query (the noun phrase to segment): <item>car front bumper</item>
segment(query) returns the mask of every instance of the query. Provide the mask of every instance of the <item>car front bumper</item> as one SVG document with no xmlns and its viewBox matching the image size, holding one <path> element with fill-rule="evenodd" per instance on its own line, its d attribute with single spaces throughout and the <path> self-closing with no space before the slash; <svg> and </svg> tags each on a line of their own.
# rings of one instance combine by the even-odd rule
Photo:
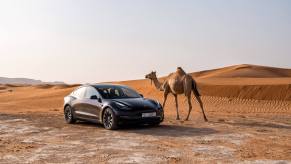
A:
<svg viewBox="0 0 291 164">
<path fill-rule="evenodd" d="M 163 121 L 164 119 L 164 113 L 162 109 L 158 109 L 160 110 L 147 110 L 129 111 L 120 111 L 116 112 L 116 116 L 119 124 L 136 123 L 145 123 L 143 124 L 152 123 L 159 123 Z M 153 113 L 151 112 L 156 112 L 156 116 L 152 117 L 142 117 L 142 113 Z"/>
</svg>

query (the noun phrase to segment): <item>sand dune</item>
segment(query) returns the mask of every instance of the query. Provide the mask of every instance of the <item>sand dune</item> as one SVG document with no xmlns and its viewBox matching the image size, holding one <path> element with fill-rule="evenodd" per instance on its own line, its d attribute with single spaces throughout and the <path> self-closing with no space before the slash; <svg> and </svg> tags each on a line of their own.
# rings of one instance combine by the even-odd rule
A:
<svg viewBox="0 0 291 164">
<path fill-rule="evenodd" d="M 56 81 L 54 82 L 44 82 L 40 80 L 31 79 L 27 78 L 14 78 L 0 77 L 0 84 L 17 84 L 15 85 L 20 84 L 32 85 L 47 84 L 57 85 L 60 84 L 66 84 L 63 82 Z"/>
<path fill-rule="evenodd" d="M 31 87 L 42 89 L 48 89 L 54 87 L 54 85 L 46 84 L 38 84 L 40 85 L 35 85 Z"/>
<path fill-rule="evenodd" d="M 243 65 L 238 65 L 232 66 L 216 69 L 198 72 L 197 73 L 193 73 L 193 76 L 200 78 L 213 78 L 217 77 L 222 78 L 265 78 L 291 77 L 291 69 L 287 69 L 271 67 L 261 66 L 255 65 L 241 64 Z"/>
<path fill-rule="evenodd" d="M 8 88 L 4 86 L 0 86 L 0 90 L 4 90 Z"/>
<path fill-rule="evenodd" d="M 80 84 L 69 85 L 65 84 L 61 84 L 59 85 L 54 85 L 54 87 L 52 88 L 57 89 L 61 89 L 74 88 L 80 86 Z"/>
<path fill-rule="evenodd" d="M 193 77 L 197 80 L 199 89 L 202 95 L 212 96 L 227 97 L 234 97 L 244 99 L 271 100 L 291 100 L 291 69 L 276 68 L 270 67 L 251 65 L 237 65 L 218 69 L 192 73 Z"/>
<path fill-rule="evenodd" d="M 246 99 L 267 100 L 291 100 L 291 85 L 229 85 L 231 86 L 225 85 L 202 85 L 204 84 L 200 85 L 202 95 L 215 96 L 222 97 L 237 98 Z"/>
</svg>

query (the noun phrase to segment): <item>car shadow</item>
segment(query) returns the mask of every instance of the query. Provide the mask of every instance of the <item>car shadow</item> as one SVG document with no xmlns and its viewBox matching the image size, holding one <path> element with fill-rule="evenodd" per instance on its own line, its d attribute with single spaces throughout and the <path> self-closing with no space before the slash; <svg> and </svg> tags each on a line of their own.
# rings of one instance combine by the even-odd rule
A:
<svg viewBox="0 0 291 164">
<path fill-rule="evenodd" d="M 120 128 L 120 131 L 125 132 L 138 134 L 145 135 L 158 136 L 177 137 L 197 136 L 201 136 L 213 134 L 218 133 L 218 131 L 211 128 L 198 128 L 187 126 L 179 125 L 163 124 L 158 126 L 152 127 L 154 126 L 138 125 L 140 126 L 136 125 L 124 126 Z"/>
<path fill-rule="evenodd" d="M 91 122 L 87 121 L 77 121 L 74 125 L 85 127 L 89 127 L 87 128 L 91 127 L 100 128 L 104 128 L 102 124 L 98 123 Z"/>
<path fill-rule="evenodd" d="M 126 124 L 128 125 L 121 125 L 118 130 L 114 131 L 121 132 L 132 133 L 144 135 L 159 136 L 176 137 L 197 136 L 201 136 L 213 134 L 218 133 L 218 131 L 211 128 L 197 128 L 188 126 L 178 125 L 166 124 L 162 124 L 158 126 L 142 125 Z M 95 123 L 83 121 L 78 121 L 75 125 L 89 128 L 94 127 L 101 128 L 105 130 L 102 124 Z"/>
</svg>

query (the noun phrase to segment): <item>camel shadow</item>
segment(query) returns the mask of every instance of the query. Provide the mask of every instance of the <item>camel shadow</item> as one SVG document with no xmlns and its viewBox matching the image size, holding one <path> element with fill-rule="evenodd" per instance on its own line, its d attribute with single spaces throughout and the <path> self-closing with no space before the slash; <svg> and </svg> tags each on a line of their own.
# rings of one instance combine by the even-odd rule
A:
<svg viewBox="0 0 291 164">
<path fill-rule="evenodd" d="M 252 127 L 267 128 L 271 128 L 286 129 L 291 129 L 291 126 L 285 125 L 283 125 L 272 123 L 259 122 L 255 121 L 252 121 L 248 122 L 222 122 L 224 123 L 220 122 L 216 122 L 222 124 L 226 124 L 234 126 L 241 126 Z"/>
</svg>

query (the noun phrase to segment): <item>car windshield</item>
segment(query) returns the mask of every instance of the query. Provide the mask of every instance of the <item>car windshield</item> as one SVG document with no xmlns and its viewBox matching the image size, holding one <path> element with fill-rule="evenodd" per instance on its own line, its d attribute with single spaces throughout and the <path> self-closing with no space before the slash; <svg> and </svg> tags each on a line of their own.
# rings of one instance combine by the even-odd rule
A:
<svg viewBox="0 0 291 164">
<path fill-rule="evenodd" d="M 99 86 L 95 89 L 97 89 L 104 99 L 115 99 L 132 98 L 140 98 L 141 96 L 135 91 L 129 88 L 120 86 L 103 86 L 99 87 Z"/>
</svg>

